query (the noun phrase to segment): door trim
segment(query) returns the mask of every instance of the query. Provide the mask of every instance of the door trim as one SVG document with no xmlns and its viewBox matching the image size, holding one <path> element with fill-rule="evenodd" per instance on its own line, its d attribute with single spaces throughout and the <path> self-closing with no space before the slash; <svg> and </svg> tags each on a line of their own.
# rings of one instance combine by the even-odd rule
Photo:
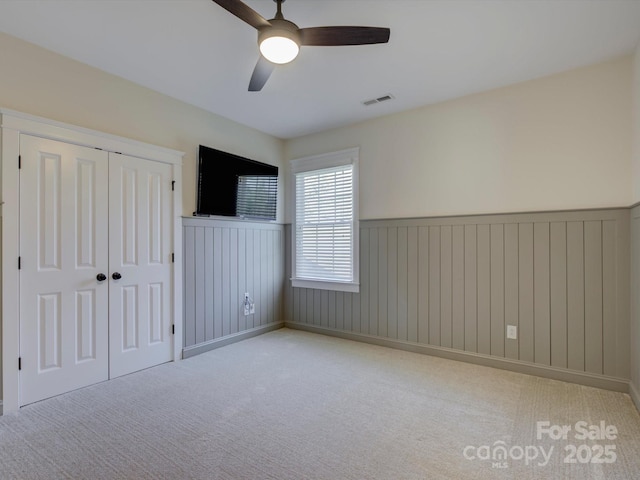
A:
<svg viewBox="0 0 640 480">
<path fill-rule="evenodd" d="M 18 157 L 20 152 L 20 135 L 25 134 L 104 150 L 171 164 L 175 188 L 172 207 L 173 225 L 172 233 L 175 258 L 173 273 L 172 311 L 175 327 L 173 339 L 173 361 L 180 360 L 182 355 L 182 303 L 182 231 L 181 226 L 182 204 L 182 178 L 181 171 L 184 152 L 169 149 L 141 142 L 6 109 L 0 109 L 1 128 L 2 214 L 1 236 L 2 256 L 2 305 L 1 309 L 2 327 L 2 413 L 14 411 L 20 407 L 18 361 L 20 340 L 19 335 L 19 275 L 17 265 L 19 250 L 19 182 Z"/>
</svg>

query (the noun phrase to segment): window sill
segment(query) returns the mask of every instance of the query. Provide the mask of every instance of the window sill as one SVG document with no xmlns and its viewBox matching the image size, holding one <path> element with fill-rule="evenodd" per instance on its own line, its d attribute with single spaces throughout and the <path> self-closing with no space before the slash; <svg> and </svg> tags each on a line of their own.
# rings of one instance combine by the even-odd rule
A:
<svg viewBox="0 0 640 480">
<path fill-rule="evenodd" d="M 291 278 L 293 288 L 305 288 L 326 290 L 348 292 L 355 293 L 359 293 L 359 283 L 347 282 L 338 282 L 318 280 L 297 279 Z"/>
</svg>

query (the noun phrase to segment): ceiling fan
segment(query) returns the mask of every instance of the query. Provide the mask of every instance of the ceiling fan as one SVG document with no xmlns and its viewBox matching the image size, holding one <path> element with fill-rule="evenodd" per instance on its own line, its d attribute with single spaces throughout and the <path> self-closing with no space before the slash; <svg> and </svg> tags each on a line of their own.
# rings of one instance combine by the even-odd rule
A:
<svg viewBox="0 0 640 480">
<path fill-rule="evenodd" d="M 277 4 L 277 12 L 273 19 L 267 20 L 240 0 L 212 0 L 216 3 L 237 17 L 258 30 L 258 39 L 261 55 L 254 69 L 249 85 L 248 91 L 261 91 L 277 64 L 289 63 L 297 56 L 300 46 L 328 46 L 361 45 L 384 43 L 389 42 L 390 28 L 358 26 L 330 26 L 306 28 L 300 28 L 294 23 L 285 19 L 282 13 L 282 3 L 286 0 L 274 0 Z"/>
</svg>

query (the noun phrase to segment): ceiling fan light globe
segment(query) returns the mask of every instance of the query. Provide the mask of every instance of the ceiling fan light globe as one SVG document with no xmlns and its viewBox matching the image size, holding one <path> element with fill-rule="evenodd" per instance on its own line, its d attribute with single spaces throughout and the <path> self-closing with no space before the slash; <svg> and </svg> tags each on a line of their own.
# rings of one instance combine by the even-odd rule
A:
<svg viewBox="0 0 640 480">
<path fill-rule="evenodd" d="M 260 50 L 262 55 L 271 62 L 277 64 L 285 64 L 294 60 L 297 56 L 299 52 L 299 45 L 293 40 L 289 38 L 281 36 L 271 36 L 262 40 L 260 44 Z"/>
</svg>

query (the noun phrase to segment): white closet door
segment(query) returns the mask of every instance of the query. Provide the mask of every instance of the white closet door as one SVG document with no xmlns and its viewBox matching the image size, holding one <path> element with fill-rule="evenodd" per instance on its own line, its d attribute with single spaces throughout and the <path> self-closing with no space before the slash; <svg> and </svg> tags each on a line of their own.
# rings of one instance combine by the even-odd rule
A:
<svg viewBox="0 0 640 480">
<path fill-rule="evenodd" d="M 104 380 L 108 379 L 108 281 L 96 279 L 100 273 L 108 275 L 108 185 L 104 180 L 108 174 L 108 155 L 104 151 L 22 135 L 20 146 L 22 168 L 20 172 L 20 351 L 22 367 L 20 378 L 20 404 L 23 405 Z"/>
<path fill-rule="evenodd" d="M 171 191 L 172 169 L 170 165 L 117 154 L 110 154 L 109 178 L 110 204 L 109 280 L 110 285 L 110 377 L 112 378 L 172 360 L 171 320 L 171 274 L 172 232 Z"/>
</svg>

